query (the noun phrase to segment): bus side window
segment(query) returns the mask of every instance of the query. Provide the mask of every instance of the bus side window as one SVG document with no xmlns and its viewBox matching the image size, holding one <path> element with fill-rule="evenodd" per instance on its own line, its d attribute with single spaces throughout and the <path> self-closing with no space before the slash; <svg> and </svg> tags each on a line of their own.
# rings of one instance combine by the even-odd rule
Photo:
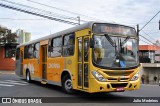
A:
<svg viewBox="0 0 160 106">
<path fill-rule="evenodd" d="M 36 43 L 34 46 L 34 58 L 39 58 L 39 53 L 40 47 L 40 43 Z"/>
<path fill-rule="evenodd" d="M 24 59 L 27 59 L 28 57 L 28 46 L 25 46 L 24 49 Z"/>
<path fill-rule="evenodd" d="M 63 55 L 66 56 L 70 56 L 74 54 L 74 47 L 75 41 L 75 37 L 74 33 L 66 35 L 65 35 L 63 39 Z"/>
<path fill-rule="evenodd" d="M 50 57 L 54 57 L 61 56 L 62 52 L 62 37 L 60 36 L 61 37 L 52 38 L 54 39 L 50 40 L 49 44 L 48 55 Z"/>
<path fill-rule="evenodd" d="M 34 50 L 34 44 L 32 44 L 28 46 L 28 58 L 33 58 L 34 56 L 34 52 L 33 54 Z"/>
<path fill-rule="evenodd" d="M 51 55 L 53 51 L 53 45 L 52 47 L 53 43 L 53 40 L 51 39 L 49 39 L 48 48 L 48 57 L 51 57 Z"/>
</svg>

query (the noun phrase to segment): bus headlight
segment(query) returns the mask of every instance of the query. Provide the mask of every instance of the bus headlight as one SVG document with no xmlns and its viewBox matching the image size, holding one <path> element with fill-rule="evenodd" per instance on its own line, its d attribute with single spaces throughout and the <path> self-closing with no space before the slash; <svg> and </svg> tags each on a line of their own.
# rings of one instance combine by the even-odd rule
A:
<svg viewBox="0 0 160 106">
<path fill-rule="evenodd" d="M 105 82 L 106 80 L 101 74 L 95 71 L 90 72 L 92 73 L 92 74 L 98 81 Z"/>
<path fill-rule="evenodd" d="M 131 81 L 134 81 L 138 79 L 139 77 L 139 71 L 132 77 Z"/>
</svg>

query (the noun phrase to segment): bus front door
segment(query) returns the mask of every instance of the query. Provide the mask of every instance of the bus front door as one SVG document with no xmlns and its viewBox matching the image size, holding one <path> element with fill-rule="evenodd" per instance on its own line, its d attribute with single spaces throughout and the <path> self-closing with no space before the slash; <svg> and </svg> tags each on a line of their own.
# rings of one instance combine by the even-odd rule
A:
<svg viewBox="0 0 160 106">
<path fill-rule="evenodd" d="M 88 72 L 89 68 L 89 37 L 87 36 L 82 36 L 84 37 L 79 37 L 77 38 L 78 44 L 78 48 L 77 46 L 78 50 L 78 88 L 82 89 L 86 90 L 85 89 L 87 90 L 89 86 L 88 80 L 89 70 Z"/>
<path fill-rule="evenodd" d="M 47 45 L 43 45 L 41 46 L 42 52 L 42 56 L 41 54 L 42 58 L 42 66 L 41 64 L 42 68 L 42 80 L 46 80 L 47 78 Z"/>
</svg>

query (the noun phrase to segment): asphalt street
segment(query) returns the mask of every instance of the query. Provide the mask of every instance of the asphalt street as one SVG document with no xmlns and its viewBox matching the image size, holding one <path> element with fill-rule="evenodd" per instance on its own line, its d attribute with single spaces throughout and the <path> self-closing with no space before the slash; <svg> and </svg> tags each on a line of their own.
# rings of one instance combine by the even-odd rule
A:
<svg viewBox="0 0 160 106">
<path fill-rule="evenodd" d="M 76 106 L 81 105 L 79 104 L 83 103 L 83 105 L 89 105 L 96 106 L 100 104 L 103 105 L 108 106 L 106 105 L 112 106 L 113 104 L 111 103 L 115 103 L 115 105 L 113 106 L 120 104 L 120 103 L 116 103 L 117 100 L 120 100 L 120 98 L 141 97 L 160 97 L 160 86 L 156 85 L 141 85 L 140 89 L 139 90 L 131 91 L 119 92 L 101 93 L 91 94 L 78 91 L 74 94 L 66 94 L 60 89 L 62 88 L 57 86 L 46 84 L 48 85 L 44 85 L 39 82 L 33 81 L 32 83 L 28 83 L 23 79 L 20 78 L 13 73 L 6 73 L 0 72 L 0 97 L 57 97 L 57 99 L 66 98 L 70 98 L 72 99 L 77 98 L 80 102 L 81 103 L 76 103 L 77 104 Z M 142 105 L 149 106 L 148 103 L 130 103 L 130 105 L 134 106 L 138 105 Z M 54 103 L 54 105 L 57 105 L 59 106 L 65 103 Z M 159 103 L 154 103 L 154 105 L 159 105 Z M 68 104 L 66 105 L 71 104 L 73 105 L 74 103 L 67 103 Z M 127 103 L 122 103 L 124 105 L 129 104 Z M 17 104 L 13 104 L 10 106 L 15 105 L 17 106 Z M 24 105 L 28 105 L 30 104 L 26 104 Z M 2 105 L 1 103 L 0 106 Z M 38 104 L 33 104 L 36 105 Z M 97 100 L 97 104 L 96 102 Z"/>
</svg>

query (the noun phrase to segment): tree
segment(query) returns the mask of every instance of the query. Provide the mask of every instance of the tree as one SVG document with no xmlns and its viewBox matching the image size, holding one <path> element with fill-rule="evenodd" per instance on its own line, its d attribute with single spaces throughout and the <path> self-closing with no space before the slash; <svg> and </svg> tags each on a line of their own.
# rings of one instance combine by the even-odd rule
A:
<svg viewBox="0 0 160 106">
<path fill-rule="evenodd" d="M 12 33 L 10 29 L 0 26 L 0 44 L 14 43 L 18 42 L 17 41 L 18 35 L 17 37 L 16 33 Z"/>
</svg>

